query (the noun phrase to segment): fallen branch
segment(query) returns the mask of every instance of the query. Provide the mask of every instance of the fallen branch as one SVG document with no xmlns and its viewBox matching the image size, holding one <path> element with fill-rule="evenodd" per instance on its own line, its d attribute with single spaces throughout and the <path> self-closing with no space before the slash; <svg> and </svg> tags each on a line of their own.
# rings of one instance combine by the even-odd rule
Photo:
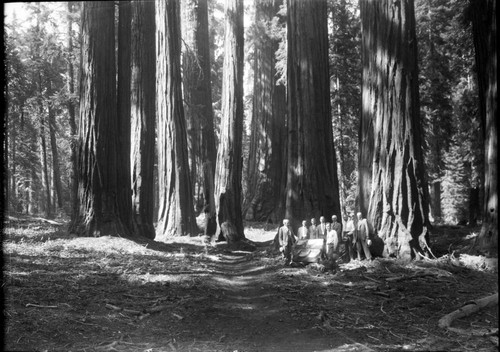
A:
<svg viewBox="0 0 500 352">
<path fill-rule="evenodd" d="M 57 306 L 52 306 L 40 305 L 28 303 L 27 305 L 26 303 L 26 307 L 30 307 L 43 308 L 60 308 Z"/>
<path fill-rule="evenodd" d="M 479 311 L 484 308 L 495 305 L 498 305 L 498 293 L 495 294 L 470 302 L 466 305 L 446 315 L 439 320 L 438 325 L 440 328 L 444 328 L 450 331 L 465 335 L 484 336 L 494 335 L 494 334 L 498 333 L 498 329 L 492 329 L 468 330 L 450 327 L 454 320 L 464 317 L 468 316 Z"/>
</svg>

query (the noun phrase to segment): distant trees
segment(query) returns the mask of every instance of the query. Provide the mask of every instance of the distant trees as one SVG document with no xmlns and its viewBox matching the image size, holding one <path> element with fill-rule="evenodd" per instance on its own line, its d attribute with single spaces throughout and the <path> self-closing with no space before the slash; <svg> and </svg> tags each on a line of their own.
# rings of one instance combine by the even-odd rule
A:
<svg viewBox="0 0 500 352">
<path fill-rule="evenodd" d="M 182 10 L 182 34 L 184 44 L 182 58 L 185 114 L 187 123 L 188 149 L 190 158 L 191 179 L 193 186 L 203 190 L 201 199 L 202 209 L 210 206 L 210 199 L 205 198 L 208 194 L 212 194 L 211 199 L 213 204 L 213 184 L 207 192 L 204 185 L 205 177 L 201 165 L 208 163 L 213 176 L 215 170 L 216 152 L 214 122 L 214 117 L 212 105 L 211 68 L 209 31 L 208 22 L 208 0 L 182 0 L 181 4 Z M 196 200 L 199 194 L 194 194 Z M 210 210 L 215 212 L 215 208 Z"/>
<path fill-rule="evenodd" d="M 53 7 L 43 3 L 31 3 L 25 5 L 30 21 L 23 24 L 16 22 L 6 25 L 6 55 L 8 86 L 7 91 L 8 113 L 8 147 L 7 151 L 9 203 L 11 209 L 29 214 L 42 213 L 48 218 L 63 212 L 64 200 L 68 197 L 64 185 L 68 178 L 61 172 L 63 165 L 61 161 L 66 157 L 64 147 L 67 142 L 63 133 L 65 121 L 60 118 L 66 100 L 64 75 L 66 70 L 65 53 L 59 34 L 53 31 L 47 24 L 54 16 Z M 63 12 L 60 6 L 57 10 Z"/>
<path fill-rule="evenodd" d="M 409 0 L 395 2 L 387 0 L 362 0 L 360 4 L 362 25 L 363 75 L 362 111 L 360 137 L 360 165 L 359 186 L 364 196 L 360 198 L 360 207 L 367 210 L 367 217 L 385 243 L 384 255 L 409 259 L 426 249 L 423 243 L 427 238 L 428 217 L 427 198 L 421 143 L 417 65 L 417 48 L 413 2 Z"/>
<path fill-rule="evenodd" d="M 255 0 L 255 21 L 252 27 L 252 33 L 254 49 L 253 62 L 253 89 L 251 127 L 247 174 L 248 174 L 244 213 L 247 220 L 280 222 L 283 215 L 284 204 L 282 200 L 286 183 L 286 86 L 277 82 L 278 78 L 276 67 L 276 53 L 281 38 L 273 30 L 273 21 L 281 6 L 281 1 Z"/>
<path fill-rule="evenodd" d="M 357 169 L 359 117 L 361 113 L 360 99 L 361 95 L 361 36 L 360 21 L 358 13 L 359 7 L 357 0 L 329 1 L 329 11 L 331 27 L 329 35 L 330 82 L 334 144 L 337 155 L 339 182 L 339 189 L 342 212 L 354 211 L 357 205 Z"/>
<path fill-rule="evenodd" d="M 335 150 L 333 144 L 330 97 L 328 58 L 327 5 L 326 1 L 308 1 L 292 0 L 288 2 L 287 29 L 288 54 L 287 58 L 288 106 L 288 168 L 286 192 L 286 218 L 297 220 L 324 215 L 329 217 L 335 213 L 340 219 L 339 188 Z"/>
<path fill-rule="evenodd" d="M 184 103 L 187 126 L 188 150 L 189 155 L 191 180 L 195 199 L 195 209 L 201 209 L 205 214 L 204 232 L 208 235 L 215 235 L 216 225 L 214 190 L 214 180 L 216 157 L 217 157 L 213 107 L 212 106 L 212 83 L 209 29 L 208 6 L 207 0 L 184 0 L 181 2 L 182 8 L 182 33 L 184 42 L 182 60 L 183 71 Z"/>
</svg>

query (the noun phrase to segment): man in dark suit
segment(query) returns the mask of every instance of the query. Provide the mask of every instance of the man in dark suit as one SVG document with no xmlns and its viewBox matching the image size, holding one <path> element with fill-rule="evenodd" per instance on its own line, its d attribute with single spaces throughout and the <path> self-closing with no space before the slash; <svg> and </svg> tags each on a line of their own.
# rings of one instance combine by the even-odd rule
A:
<svg viewBox="0 0 500 352">
<path fill-rule="evenodd" d="M 278 230 L 278 235 L 280 250 L 285 261 L 285 265 L 291 264 L 291 250 L 293 245 L 296 241 L 295 235 L 292 229 L 289 224 L 289 220 L 284 218 L 283 222 L 283 226 Z"/>
</svg>

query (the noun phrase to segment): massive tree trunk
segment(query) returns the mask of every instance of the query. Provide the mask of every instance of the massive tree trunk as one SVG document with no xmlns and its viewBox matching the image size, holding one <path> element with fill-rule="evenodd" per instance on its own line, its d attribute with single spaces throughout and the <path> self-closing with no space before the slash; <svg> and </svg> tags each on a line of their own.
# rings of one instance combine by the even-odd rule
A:
<svg viewBox="0 0 500 352">
<path fill-rule="evenodd" d="M 194 213 L 192 190 L 189 172 L 186 132 L 186 124 L 184 116 L 181 85 L 180 56 L 181 52 L 180 43 L 180 23 L 179 3 L 175 0 L 155 2 L 156 34 L 156 80 L 157 100 L 156 104 L 158 133 L 158 163 L 160 202 L 159 216 L 156 234 L 156 240 L 165 240 L 168 236 L 197 235 L 196 221 Z"/>
<path fill-rule="evenodd" d="M 191 173 L 193 188 L 196 183 L 204 187 L 211 187 L 208 191 L 204 189 L 203 209 L 213 216 L 215 213 L 213 196 L 214 192 L 213 187 L 208 180 L 203 179 L 205 173 L 198 171 L 206 161 L 212 166 L 212 176 L 215 170 L 216 154 L 214 123 L 214 117 L 212 105 L 211 73 L 210 60 L 210 46 L 208 23 L 208 11 L 207 0 L 182 0 L 183 26 L 182 33 L 185 44 L 183 54 L 183 76 L 185 113 L 187 122 L 188 142 L 191 164 Z M 209 208 L 212 202 L 212 209 Z"/>
<path fill-rule="evenodd" d="M 135 226 L 138 233 L 147 238 L 154 239 L 155 233 L 153 222 L 153 216 L 154 196 L 153 191 L 154 181 L 153 177 L 155 146 L 155 72 L 156 65 L 155 54 L 155 13 L 154 2 L 142 1 L 132 1 L 132 30 L 131 77 L 131 127 L 132 131 L 131 142 L 132 188 L 132 208 Z"/>
<path fill-rule="evenodd" d="M 222 103 L 222 118 L 220 132 L 220 140 L 218 149 L 215 180 L 215 202 L 217 217 L 217 237 L 222 235 L 230 242 L 240 240 L 244 238 L 241 201 L 242 156 L 243 108 L 243 47 L 244 43 L 243 12 L 243 0 L 227 0 L 225 4 L 225 30 Z"/>
<path fill-rule="evenodd" d="M 83 2 L 82 25 L 82 49 L 80 101 L 80 117 L 78 147 L 78 182 L 79 210 L 72 227 L 72 231 L 82 236 L 128 235 L 128 230 L 121 221 L 120 212 L 122 205 L 118 201 L 124 197 L 118 194 L 118 175 L 124 173 L 129 174 L 130 170 L 126 170 L 120 162 L 117 149 L 119 145 L 117 133 L 119 126 L 117 116 L 115 52 L 114 2 Z"/>
<path fill-rule="evenodd" d="M 125 170 L 129 172 L 117 174 L 118 201 L 121 207 L 120 212 L 121 220 L 128 228 L 132 229 L 132 215 L 130 170 L 131 130 L 131 34 L 131 5 L 130 1 L 118 1 L 118 39 L 117 72 L 118 81 L 117 84 L 117 116 L 118 120 L 117 139 L 118 147 L 117 152 L 118 164 Z"/>
<path fill-rule="evenodd" d="M 498 252 L 498 188 L 497 151 L 497 61 L 496 18 L 496 0 L 470 1 L 472 17 L 473 31 L 479 92 L 481 118 L 484 131 L 484 149 L 485 155 L 483 221 L 482 228 L 476 246 L 479 251 Z"/>
<path fill-rule="evenodd" d="M 263 221 L 275 221 L 284 214 L 279 214 L 279 203 L 286 178 L 282 178 L 283 162 L 283 149 L 286 112 L 286 93 L 284 87 L 276 84 L 277 75 L 275 53 L 278 48 L 279 42 L 277 38 L 272 38 L 268 32 L 269 27 L 280 6 L 281 1 L 263 0 L 256 0 L 255 24 L 254 61 L 254 87 L 250 147 L 247 172 L 248 176 L 247 194 L 245 198 L 245 216 L 248 220 Z"/>
<path fill-rule="evenodd" d="M 368 208 L 367 219 L 385 242 L 384 255 L 410 259 L 423 250 L 422 244 L 428 223 L 427 189 L 423 176 L 423 164 L 421 142 L 421 129 L 419 115 L 419 105 L 416 38 L 413 0 L 362 0 L 360 4 L 362 24 L 363 75 L 362 116 L 360 135 L 360 164 L 363 163 L 364 170 L 360 167 L 360 209 Z M 368 207 L 366 203 L 366 194 L 370 194 Z M 368 169 L 370 162 L 372 166 L 370 173 Z M 371 176 L 371 182 L 366 178 Z"/>
<path fill-rule="evenodd" d="M 340 218 L 339 190 L 336 158 L 333 143 L 329 82 L 328 41 L 327 24 L 327 0 L 308 1 L 290 0 L 288 4 L 287 26 L 288 30 L 288 129 L 288 165 L 286 207 L 286 217 L 296 222 L 300 220 L 323 215 L 329 218 L 334 214 Z"/>
</svg>

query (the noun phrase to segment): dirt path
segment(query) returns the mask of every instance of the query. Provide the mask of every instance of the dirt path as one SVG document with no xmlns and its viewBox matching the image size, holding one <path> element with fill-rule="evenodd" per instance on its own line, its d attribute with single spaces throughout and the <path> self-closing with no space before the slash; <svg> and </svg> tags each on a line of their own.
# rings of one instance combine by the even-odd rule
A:
<svg viewBox="0 0 500 352">
<path fill-rule="evenodd" d="M 195 329 L 199 333 L 192 337 L 202 341 L 214 340 L 222 343 L 217 347 L 223 350 L 254 351 L 326 351 L 347 344 L 357 347 L 355 351 L 371 351 L 368 347 L 356 343 L 353 339 L 342 333 L 332 330 L 326 334 L 316 326 L 320 321 L 313 310 L 307 315 L 297 314 L 293 308 L 300 304 L 296 298 L 288 297 L 277 281 L 284 280 L 287 274 L 293 275 L 295 268 L 285 268 L 267 267 L 260 262 L 253 260 L 250 254 L 224 254 L 215 266 L 217 271 L 212 278 L 212 290 L 208 295 L 205 308 L 190 316 L 188 324 L 194 324 L 198 321 L 202 322 L 202 327 Z M 178 341 L 180 345 L 187 346 L 191 341 L 182 342 Z"/>
</svg>

